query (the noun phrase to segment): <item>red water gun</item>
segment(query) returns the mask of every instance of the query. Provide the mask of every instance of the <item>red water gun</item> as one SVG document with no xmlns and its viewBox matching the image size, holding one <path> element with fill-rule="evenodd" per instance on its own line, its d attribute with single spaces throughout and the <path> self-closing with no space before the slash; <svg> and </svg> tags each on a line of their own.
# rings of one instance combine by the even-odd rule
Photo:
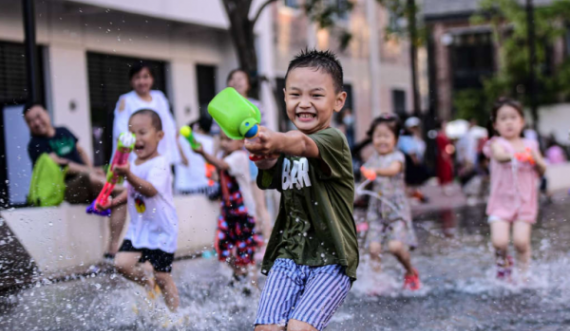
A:
<svg viewBox="0 0 570 331">
<path fill-rule="evenodd" d="M 116 184 L 121 183 L 124 178 L 115 173 L 114 169 L 117 165 L 122 166 L 128 163 L 130 153 L 134 147 L 136 140 L 135 134 L 129 133 L 122 133 L 119 137 L 118 142 L 118 146 L 113 158 L 112 162 L 107 173 L 106 182 L 103 188 L 96 199 L 92 204 L 87 207 L 86 212 L 89 214 L 96 214 L 102 216 L 110 216 L 111 212 L 111 209 L 103 210 L 99 210 L 97 206 L 103 206 L 107 205 L 110 196 Z"/>
<path fill-rule="evenodd" d="M 514 158 L 518 161 L 522 163 L 527 163 L 533 166 L 534 166 L 536 162 L 535 161 L 532 155 L 532 152 L 530 148 L 526 148 L 524 152 L 515 153 L 514 156 Z"/>
</svg>

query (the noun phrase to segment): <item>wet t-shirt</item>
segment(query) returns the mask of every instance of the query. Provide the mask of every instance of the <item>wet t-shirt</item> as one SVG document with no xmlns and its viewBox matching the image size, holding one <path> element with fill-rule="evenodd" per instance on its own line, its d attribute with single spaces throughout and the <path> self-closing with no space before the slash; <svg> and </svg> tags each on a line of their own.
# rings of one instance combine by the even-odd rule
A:
<svg viewBox="0 0 570 331">
<path fill-rule="evenodd" d="M 319 266 L 338 264 L 344 266 L 346 275 L 355 280 L 359 260 L 355 226 L 353 216 L 354 183 L 351 154 L 345 137 L 338 129 L 329 128 L 308 136 L 318 145 L 321 159 L 312 159 L 282 155 L 275 166 L 268 170 L 261 170 L 258 176 L 258 186 L 263 189 L 277 189 L 282 193 L 279 211 L 271 237 L 268 244 L 261 271 L 266 275 L 277 258 L 293 259 L 298 265 Z"/>
<path fill-rule="evenodd" d="M 45 153 L 49 154 L 53 152 L 59 157 L 78 164 L 84 164 L 80 157 L 76 146 L 78 140 L 74 134 L 64 127 L 55 127 L 55 135 L 52 137 L 32 136 L 32 137 L 28 145 L 28 152 L 31 160 L 34 165 L 41 154 Z"/>
</svg>

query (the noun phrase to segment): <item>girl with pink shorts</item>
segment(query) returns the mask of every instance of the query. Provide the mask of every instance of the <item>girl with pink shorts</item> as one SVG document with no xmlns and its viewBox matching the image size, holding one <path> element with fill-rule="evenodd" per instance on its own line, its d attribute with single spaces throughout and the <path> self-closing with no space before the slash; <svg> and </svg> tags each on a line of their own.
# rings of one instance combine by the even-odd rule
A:
<svg viewBox="0 0 570 331">
<path fill-rule="evenodd" d="M 546 164 L 541 156 L 537 141 L 521 138 L 525 124 L 524 115 L 522 106 L 517 101 L 505 98 L 500 98 L 493 107 L 491 117 L 495 136 L 485 145 L 484 152 L 491 160 L 490 166 L 491 180 L 491 193 L 488 201 L 487 212 L 491 229 L 491 240 L 496 252 L 497 274 L 498 279 L 510 280 L 513 266 L 513 259 L 508 255 L 511 227 L 513 243 L 517 252 L 517 263 L 518 271 L 525 277 L 531 257 L 530 239 L 532 226 L 536 221 L 538 210 L 538 188 L 539 176 L 543 175 L 546 169 Z"/>
</svg>

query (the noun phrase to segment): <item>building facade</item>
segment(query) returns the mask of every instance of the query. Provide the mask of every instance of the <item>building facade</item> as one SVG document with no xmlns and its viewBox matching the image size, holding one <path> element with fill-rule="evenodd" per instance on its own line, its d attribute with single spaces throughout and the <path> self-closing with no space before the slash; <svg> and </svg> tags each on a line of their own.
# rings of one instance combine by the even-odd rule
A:
<svg viewBox="0 0 570 331">
<path fill-rule="evenodd" d="M 179 0 L 53 0 L 35 2 L 37 40 L 40 63 L 41 95 L 55 125 L 68 127 L 79 139 L 80 143 L 99 165 L 106 163 L 109 157 L 109 140 L 113 111 L 119 95 L 131 91 L 127 75 L 130 65 L 143 59 L 152 64 L 155 75 L 155 89 L 163 90 L 170 102 L 178 126 L 196 119 L 206 111 L 206 105 L 216 93 L 225 87 L 227 74 L 239 65 L 228 30 L 229 24 L 221 1 Z M 411 80 L 408 45 L 405 40 L 386 40 L 384 31 L 391 18 L 390 13 L 373 0 L 353 0 L 355 10 L 337 19 L 337 24 L 352 32 L 353 39 L 345 50 L 340 50 L 336 31 L 320 30 L 308 20 L 302 8 L 302 0 L 282 0 L 266 8 L 255 27 L 260 74 L 269 78 L 269 83 L 262 84 L 260 95 L 269 126 L 275 129 L 287 127 L 279 123 L 286 121 L 278 92 L 283 89 L 287 64 L 296 53 L 305 48 L 331 49 L 338 53 L 344 68 L 346 88 L 349 93 L 347 107 L 352 109 L 356 120 L 355 139 L 362 139 L 372 118 L 382 112 L 408 112 L 412 105 Z M 27 88 L 21 1 L 0 0 L 0 72 L 0 108 L 26 102 Z M 29 177 L 30 165 L 21 162 L 27 161 L 25 123 L 8 131 L 4 122 L 1 134 L 12 139 L 10 144 L 19 146 L 8 153 L 5 142 L 2 153 L 17 161 L 11 169 L 0 171 L 1 183 Z M 256 10 L 263 1 L 255 0 L 251 11 Z M 21 133 L 20 139 L 13 136 L 13 129 Z M 13 117 L 3 116 L 2 121 L 13 121 Z M 25 199 L 21 194 L 17 200 L 21 202 Z M 19 186 L 26 186 L 25 179 Z"/>
</svg>

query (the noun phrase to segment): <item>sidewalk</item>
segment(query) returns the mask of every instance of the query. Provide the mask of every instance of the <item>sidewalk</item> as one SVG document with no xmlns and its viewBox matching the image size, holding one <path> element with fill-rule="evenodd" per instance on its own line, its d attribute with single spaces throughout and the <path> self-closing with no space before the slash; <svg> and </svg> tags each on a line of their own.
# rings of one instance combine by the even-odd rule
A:
<svg viewBox="0 0 570 331">
<path fill-rule="evenodd" d="M 428 200 L 430 201 L 426 203 L 421 203 L 415 199 L 411 201 L 413 214 L 415 214 L 438 210 L 458 208 L 467 205 L 467 200 L 461 189 L 460 185 L 455 182 L 452 186 L 451 194 L 445 196 L 440 186 L 432 181 L 430 181 L 420 189 Z"/>
</svg>

